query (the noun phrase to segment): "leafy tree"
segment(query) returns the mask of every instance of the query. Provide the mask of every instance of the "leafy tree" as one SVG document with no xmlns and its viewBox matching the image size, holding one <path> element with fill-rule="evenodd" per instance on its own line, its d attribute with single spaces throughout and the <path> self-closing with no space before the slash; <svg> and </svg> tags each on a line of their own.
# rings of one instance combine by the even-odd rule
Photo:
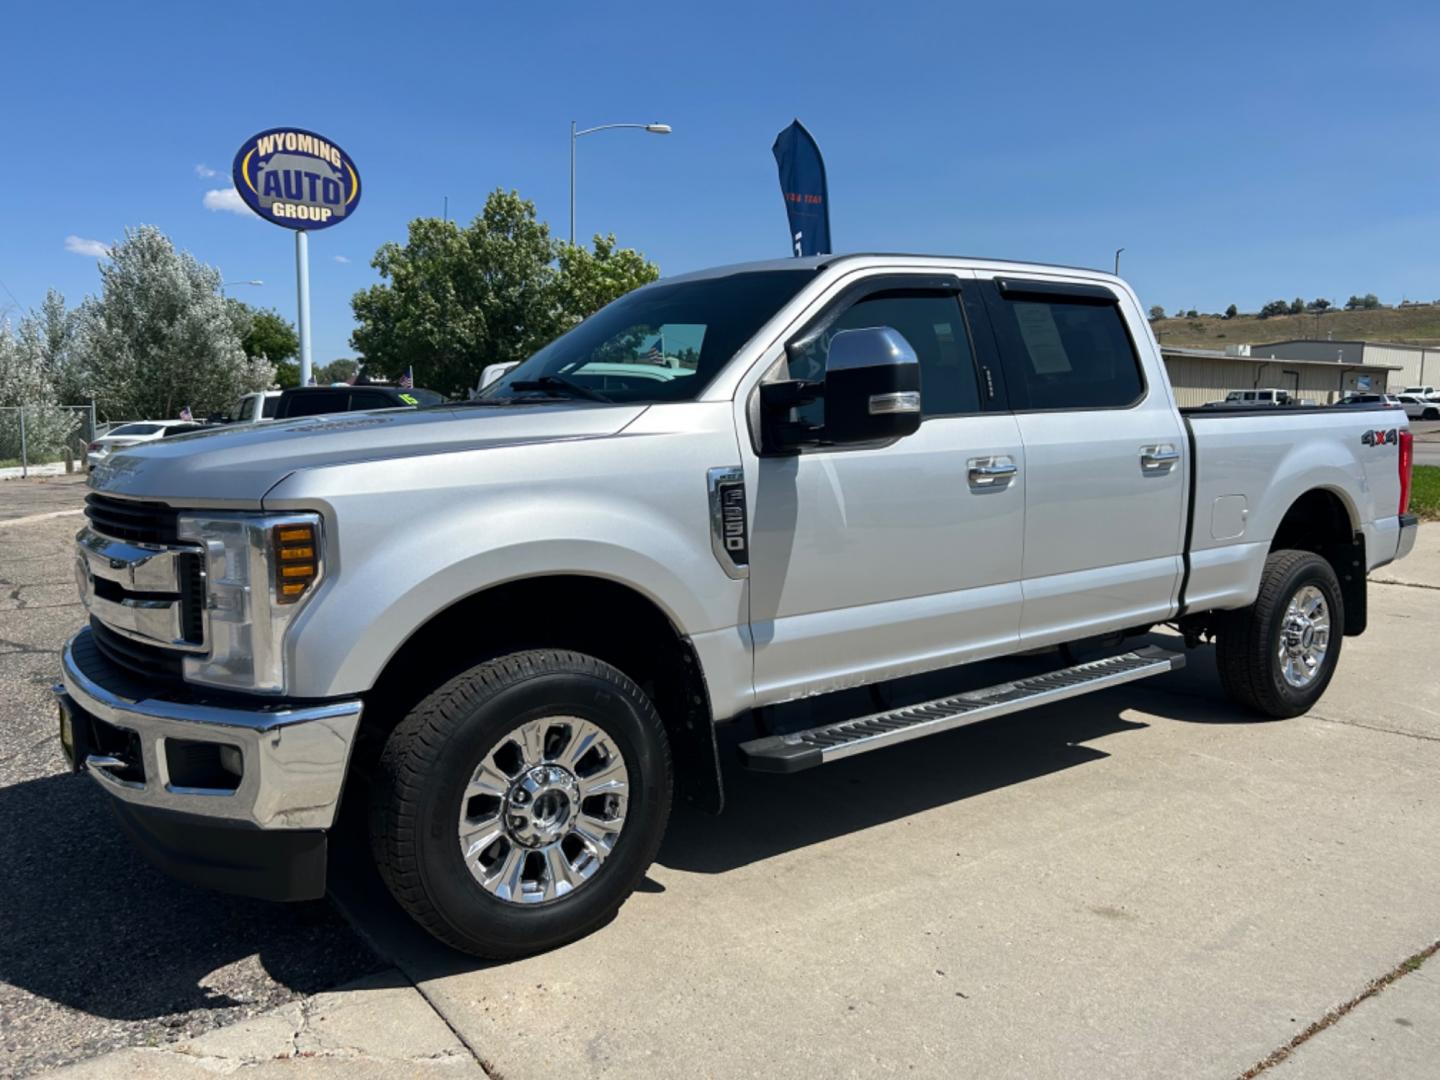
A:
<svg viewBox="0 0 1440 1080">
<path fill-rule="evenodd" d="M 1148 313 L 1150 321 L 1157 321 L 1166 318 L 1166 313 L 1164 307 L 1157 304 L 1150 307 Z"/>
<path fill-rule="evenodd" d="M 8 323 L 0 323 L 0 406 L 19 406 L 24 408 L 24 449 L 30 462 L 52 460 L 80 426 L 79 413 L 61 408 L 56 394 L 65 376 L 73 321 L 60 294 L 51 289 L 42 308 L 25 315 L 13 332 Z M 6 409 L 0 411 L 0 459 L 21 457 L 20 413 Z"/>
<path fill-rule="evenodd" d="M 241 342 L 246 356 L 252 360 L 262 360 L 271 364 L 275 369 L 274 382 L 282 389 L 299 385 L 299 366 L 295 359 L 299 349 L 298 335 L 293 325 L 273 309 L 258 309 L 231 298 L 228 303 L 236 319 L 237 327 L 241 327 Z"/>
<path fill-rule="evenodd" d="M 322 385 L 338 382 L 344 382 L 357 373 L 359 365 L 353 358 L 338 358 L 313 370 L 317 384 Z"/>
<path fill-rule="evenodd" d="M 593 251 L 578 245 L 562 245 L 557 255 L 558 267 L 553 289 L 554 301 L 565 320 L 573 324 L 634 289 L 654 281 L 659 277 L 659 268 L 633 249 L 617 249 L 614 235 L 598 236 L 593 239 Z"/>
<path fill-rule="evenodd" d="M 1303 298 L 1297 297 L 1288 305 L 1288 314 L 1302 314 L 1305 310 L 1306 306 Z"/>
<path fill-rule="evenodd" d="M 1258 314 L 1261 319 L 1284 315 L 1290 313 L 1291 305 L 1283 300 L 1274 300 L 1264 305 Z"/>
<path fill-rule="evenodd" d="M 352 305 L 358 325 L 350 340 L 370 368 L 395 374 L 412 367 L 418 384 L 459 397 L 475 384 L 484 365 L 523 359 L 605 303 L 658 276 L 658 270 L 631 249 L 616 249 L 613 238 L 596 238 L 593 251 L 557 243 L 535 215 L 534 205 L 514 192 L 492 191 L 481 213 L 468 226 L 429 217 L 411 221 L 406 244 L 387 243 L 378 250 L 372 264 L 386 281 L 354 295 Z"/>
<path fill-rule="evenodd" d="M 1346 310 L 1372 310 L 1377 309 L 1381 306 L 1378 297 L 1372 293 L 1361 296 L 1352 295 L 1346 302 L 1344 306 Z"/>
<path fill-rule="evenodd" d="M 270 386 L 274 369 L 266 359 L 247 357 L 242 340 L 249 327 L 248 319 L 219 295 L 220 273 L 186 253 L 177 251 L 165 234 L 151 225 L 127 231 L 124 241 L 112 247 L 108 263 L 101 263 L 102 295 L 87 299 L 79 311 L 72 353 L 79 375 L 108 417 L 168 419 L 188 405 L 198 414 L 221 411 L 242 394 Z"/>
<path fill-rule="evenodd" d="M 1223 316 L 1227 320 L 1236 318 L 1238 315 L 1238 310 L 1236 305 L 1232 302 L 1226 309 Z"/>
<path fill-rule="evenodd" d="M 1318 298 L 1311 301 L 1307 306 L 1310 311 L 1318 313 L 1323 312 L 1333 307 L 1332 302 L 1324 298 Z"/>
<path fill-rule="evenodd" d="M 1185 314 L 1185 318 L 1194 319 L 1199 317 L 1197 310 L 1192 308 L 1187 310 Z"/>
</svg>

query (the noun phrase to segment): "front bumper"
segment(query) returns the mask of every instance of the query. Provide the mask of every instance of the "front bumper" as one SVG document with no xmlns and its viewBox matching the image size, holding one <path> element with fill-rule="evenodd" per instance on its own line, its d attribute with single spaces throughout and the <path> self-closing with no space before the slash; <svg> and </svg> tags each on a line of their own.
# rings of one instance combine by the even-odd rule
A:
<svg viewBox="0 0 1440 1080">
<path fill-rule="evenodd" d="M 62 664 L 63 684 L 55 688 L 70 734 L 69 747 L 75 769 L 86 772 L 119 803 L 122 821 L 154 860 L 178 876 L 230 891 L 285 899 L 317 894 L 314 864 L 318 850 L 318 888 L 323 892 L 324 830 L 333 825 L 362 709 L 361 701 L 289 702 L 194 692 L 182 686 L 169 693 L 141 683 L 100 655 L 86 628 L 65 644 Z M 293 863 L 308 858 L 308 870 Z"/>
</svg>

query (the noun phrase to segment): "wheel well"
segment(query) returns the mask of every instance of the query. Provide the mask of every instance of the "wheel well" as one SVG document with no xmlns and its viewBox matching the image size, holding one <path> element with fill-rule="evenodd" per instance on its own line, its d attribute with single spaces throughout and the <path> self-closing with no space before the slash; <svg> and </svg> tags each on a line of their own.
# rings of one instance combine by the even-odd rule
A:
<svg viewBox="0 0 1440 1080">
<path fill-rule="evenodd" d="M 1271 551 L 1290 549 L 1310 551 L 1320 555 L 1330 562 L 1340 582 L 1345 609 L 1345 635 L 1355 635 L 1364 632 L 1367 620 L 1366 562 L 1363 534 L 1354 524 L 1347 506 L 1334 491 L 1318 488 L 1304 493 L 1290 507 L 1280 522 L 1270 546 Z"/>
<path fill-rule="evenodd" d="M 459 599 L 416 630 L 389 660 L 367 697 L 358 754 L 362 769 L 377 757 L 387 735 L 416 703 L 453 676 L 494 656 L 535 647 L 567 648 L 593 656 L 623 671 L 650 697 L 665 724 L 676 768 L 676 793 L 702 809 L 718 813 L 723 800 L 708 691 L 693 647 L 655 603 L 631 587 L 605 579 L 574 574 L 516 580 Z"/>
</svg>

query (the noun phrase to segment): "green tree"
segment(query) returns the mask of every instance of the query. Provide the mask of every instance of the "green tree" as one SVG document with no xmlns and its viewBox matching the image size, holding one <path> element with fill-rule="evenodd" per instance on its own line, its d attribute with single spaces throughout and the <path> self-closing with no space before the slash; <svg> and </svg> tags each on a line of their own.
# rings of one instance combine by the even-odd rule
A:
<svg viewBox="0 0 1440 1080">
<path fill-rule="evenodd" d="M 1226 309 L 1223 316 L 1227 320 L 1236 318 L 1238 315 L 1238 310 L 1236 305 L 1232 302 Z"/>
<path fill-rule="evenodd" d="M 1324 298 L 1318 298 L 1312 301 L 1307 305 L 1308 311 L 1319 313 L 1323 312 L 1333 307 L 1332 302 Z"/>
<path fill-rule="evenodd" d="M 1157 304 L 1150 307 L 1148 313 L 1149 320 L 1153 322 L 1164 319 L 1166 315 L 1164 307 Z"/>
<path fill-rule="evenodd" d="M 315 382 L 320 385 L 346 381 L 358 371 L 357 361 L 352 358 L 337 358 L 329 363 L 316 368 L 314 372 Z"/>
<path fill-rule="evenodd" d="M 1378 297 L 1372 293 L 1361 296 L 1352 295 L 1346 302 L 1344 306 L 1346 310 L 1374 310 L 1381 306 Z"/>
<path fill-rule="evenodd" d="M 174 247 L 168 238 L 152 225 L 126 231 L 125 239 L 111 249 L 109 261 L 101 264 L 102 295 L 87 299 L 79 310 L 72 353 L 81 380 L 92 392 L 102 413 L 113 418 L 172 419 L 187 405 L 197 414 L 220 412 L 242 394 L 270 386 L 274 369 L 266 359 L 247 357 L 242 339 L 249 326 L 246 314 L 231 307 L 219 293 L 220 273 Z"/>
<path fill-rule="evenodd" d="M 0 322 L 0 407 L 18 406 L 24 409 L 24 449 L 30 463 L 56 459 L 67 440 L 78 430 L 80 418 L 77 412 L 60 408 L 59 389 L 68 372 L 70 344 L 74 321 L 60 294 L 51 289 L 41 309 L 25 315 L 13 332 L 8 323 Z M 21 457 L 20 414 L 5 407 L 0 410 L 0 459 Z"/>
<path fill-rule="evenodd" d="M 1302 314 L 1305 310 L 1306 306 L 1303 298 L 1297 297 L 1288 305 L 1288 314 Z"/>
<path fill-rule="evenodd" d="M 659 268 L 634 249 L 617 249 L 614 234 L 594 237 L 592 250 L 576 245 L 561 245 L 557 258 L 557 270 L 553 287 L 554 304 L 562 315 L 562 327 L 568 330 L 567 322 L 572 325 L 632 290 L 659 279 Z"/>
<path fill-rule="evenodd" d="M 1262 319 L 1289 314 L 1291 305 L 1283 300 L 1274 300 L 1264 305 L 1258 315 Z"/>
<path fill-rule="evenodd" d="M 282 389 L 299 385 L 299 368 L 295 359 L 299 349 L 299 340 L 294 326 L 273 309 L 258 309 L 232 298 L 227 301 L 241 336 L 242 347 L 248 359 L 266 361 L 275 368 L 274 383 Z"/>
<path fill-rule="evenodd" d="M 464 396 L 486 364 L 521 360 L 615 297 L 658 276 L 658 270 L 631 249 L 617 249 L 613 238 L 596 238 L 593 251 L 557 243 L 535 215 L 534 205 L 514 192 L 492 191 L 481 213 L 468 226 L 429 217 L 411 221 L 406 244 L 386 243 L 371 262 L 385 281 L 356 294 L 351 301 L 358 326 L 350 339 L 369 369 L 395 375 L 412 367 L 418 384 L 454 396 Z"/>
</svg>

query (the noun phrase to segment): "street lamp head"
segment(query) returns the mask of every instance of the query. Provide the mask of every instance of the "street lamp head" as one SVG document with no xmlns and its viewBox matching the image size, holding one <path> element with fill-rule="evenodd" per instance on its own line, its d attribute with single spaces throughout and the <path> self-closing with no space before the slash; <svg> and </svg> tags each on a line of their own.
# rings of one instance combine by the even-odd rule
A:
<svg viewBox="0 0 1440 1080">
<path fill-rule="evenodd" d="M 651 123 L 645 125 L 645 130 L 650 133 L 661 134 L 669 134 L 673 131 L 669 124 L 659 123 Z"/>
</svg>

